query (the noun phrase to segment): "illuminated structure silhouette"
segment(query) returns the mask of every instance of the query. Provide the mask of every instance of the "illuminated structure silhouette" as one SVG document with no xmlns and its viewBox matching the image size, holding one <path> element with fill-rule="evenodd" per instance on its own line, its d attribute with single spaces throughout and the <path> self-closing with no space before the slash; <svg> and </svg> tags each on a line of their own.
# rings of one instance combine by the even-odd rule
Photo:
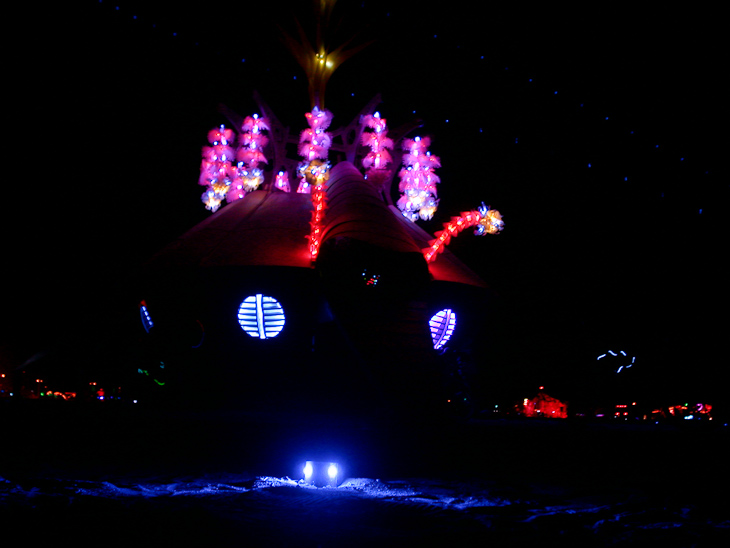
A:
<svg viewBox="0 0 730 548">
<path fill-rule="evenodd" d="M 497 233 L 504 227 L 499 213 L 484 206 L 451 219 L 434 238 L 414 223 L 431 217 L 436 209 L 437 158 L 428 152 L 428 137 L 408 137 L 420 125 L 416 122 L 390 132 L 376 109 L 381 99 L 376 96 L 348 126 L 330 131 L 331 113 L 323 108 L 324 88 L 333 69 L 349 55 L 341 48 L 329 52 L 321 40 L 311 47 L 302 33 L 300 43 L 287 39 L 309 78 L 312 110 L 304 115 L 309 127 L 293 136 L 261 97 L 254 95 L 260 113 L 245 118 L 224 106 L 220 109 L 234 131 L 223 125 L 208 133 L 209 145 L 204 148 L 199 183 L 206 187 L 202 200 L 214 214 L 155 255 L 146 265 L 139 297 L 142 323 L 157 353 L 145 375 L 188 399 L 219 398 L 236 405 L 276 405 L 303 399 L 310 405 L 388 402 L 390 406 L 418 408 L 447 400 L 440 377 L 448 376 L 448 349 L 471 350 L 477 337 L 481 351 L 487 338 L 485 312 L 489 295 L 485 282 L 444 248 L 463 228 L 476 227 L 476 234 Z M 395 201 L 390 187 L 398 174 L 401 199 Z M 300 158 L 291 158 L 294 147 Z"/>
</svg>

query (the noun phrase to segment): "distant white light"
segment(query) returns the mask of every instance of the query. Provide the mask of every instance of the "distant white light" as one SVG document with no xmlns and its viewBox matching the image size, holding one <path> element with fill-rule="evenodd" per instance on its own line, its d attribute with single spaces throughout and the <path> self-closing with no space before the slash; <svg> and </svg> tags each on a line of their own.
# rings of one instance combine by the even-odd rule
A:
<svg viewBox="0 0 730 548">
<path fill-rule="evenodd" d="M 449 341 L 453 334 L 455 328 L 456 318 L 456 314 L 450 309 L 444 309 L 433 315 L 429 322 L 433 343 L 435 349 L 440 349 Z"/>
<path fill-rule="evenodd" d="M 247 297 L 240 305 L 238 311 L 238 321 L 240 326 L 246 333 L 252 337 L 262 339 L 267 339 L 275 337 L 281 332 L 285 324 L 285 316 L 284 311 L 280 303 L 272 297 L 259 294 Z"/>
</svg>

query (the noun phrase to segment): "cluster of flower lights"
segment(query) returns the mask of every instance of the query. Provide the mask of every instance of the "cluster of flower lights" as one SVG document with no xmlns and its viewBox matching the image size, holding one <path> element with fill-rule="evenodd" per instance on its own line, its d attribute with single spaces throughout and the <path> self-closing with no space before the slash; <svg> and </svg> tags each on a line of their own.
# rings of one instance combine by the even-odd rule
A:
<svg viewBox="0 0 730 548">
<path fill-rule="evenodd" d="M 178 43 L 184 35 L 161 20 L 154 20 L 149 13 L 134 13 L 124 6 L 100 0 L 97 5 L 101 7 L 111 6 L 111 11 L 115 16 L 122 17 L 134 22 L 135 26 L 142 24 L 147 25 Z M 305 64 L 310 67 L 310 71 L 331 73 L 345 59 L 340 48 L 337 53 L 316 49 L 307 51 Z M 542 85 L 539 79 L 525 76 L 519 71 L 510 66 L 500 67 L 500 72 L 518 75 L 520 83 L 526 83 L 534 89 L 534 94 L 540 97 L 546 96 L 561 97 L 567 95 L 563 89 L 559 91 L 550 85 Z M 576 100 L 570 103 L 570 107 L 577 106 L 574 112 L 586 113 L 590 120 L 603 122 L 607 126 L 614 123 L 615 117 L 606 115 L 604 109 L 598 110 L 591 104 Z M 671 147 L 658 144 L 648 135 L 641 145 L 643 151 L 671 151 Z M 465 52 L 460 43 L 447 44 L 442 35 L 431 34 L 428 38 L 440 42 L 439 49 L 450 47 L 457 52 Z M 621 128 L 624 139 L 636 139 L 640 133 L 630 128 Z M 685 155 L 677 154 L 670 157 L 673 161 L 685 164 L 690 163 Z M 484 71 L 479 66 L 480 62 L 485 60 L 488 56 L 482 55 L 473 59 L 479 59 L 471 72 Z M 711 173 L 705 166 L 694 165 L 697 172 L 706 176 Z M 193 45 L 200 46 L 204 42 L 198 37 L 187 36 Z M 596 163 L 581 159 L 577 161 L 590 168 Z M 514 137 L 515 144 L 521 143 L 521 139 Z M 478 127 L 478 133 L 484 133 L 483 127 Z M 315 63 L 310 62 L 310 56 L 315 56 Z M 697 213 L 702 214 L 704 209 L 698 208 Z M 628 180 L 629 176 L 622 176 L 623 180 Z M 240 62 L 247 62 L 247 59 L 239 59 Z M 665 198 L 663 190 L 660 197 Z M 386 16 L 390 17 L 392 13 L 387 13 Z M 207 204 L 207 198 L 203 200 Z"/>
<path fill-rule="evenodd" d="M 387 131 L 386 119 L 381 117 L 379 112 L 375 112 L 374 114 L 363 117 L 363 124 L 371 131 L 364 131 L 361 138 L 361 144 L 370 148 L 370 152 L 362 159 L 362 165 L 366 172 L 365 178 L 377 186 L 381 186 L 386 180 L 390 178 L 391 172 L 389 167 L 392 162 L 392 157 L 389 151 L 393 149 L 394 144 L 392 139 L 387 137 L 388 129 Z"/>
<path fill-rule="evenodd" d="M 255 114 L 252 116 L 246 117 L 240 130 L 237 147 L 234 151 L 235 132 L 223 125 L 209 132 L 208 137 L 210 145 L 203 148 L 199 184 L 207 188 L 201 198 L 206 208 L 214 212 L 219 208 L 224 199 L 230 202 L 243 198 L 246 193 L 257 189 L 264 180 L 263 172 L 259 164 L 268 162 L 262 152 L 269 139 L 262 133 L 270 128 L 264 119 Z"/>
<path fill-rule="evenodd" d="M 406 139 L 403 143 L 403 148 L 406 152 L 403 156 L 403 167 L 399 173 L 400 181 L 399 190 L 402 194 L 397 203 L 398 207 L 406 217 L 414 221 L 419 219 L 430 220 L 436 211 L 438 204 L 436 184 L 440 182 L 439 177 L 433 171 L 440 166 L 440 159 L 428 151 L 431 140 L 427 137 L 416 137 L 412 139 Z"/>
<path fill-rule="evenodd" d="M 474 234 L 476 235 L 497 234 L 503 230 L 504 226 L 501 215 L 498 211 L 490 208 L 483 203 L 478 209 L 468 212 L 462 212 L 460 216 L 456 217 L 452 217 L 450 221 L 444 224 L 444 230 L 435 233 L 436 239 L 429 241 L 429 247 L 423 250 L 424 257 L 428 263 L 435 260 L 438 254 L 443 252 L 446 246 L 451 241 L 451 237 L 457 236 L 459 232 L 467 228 L 476 227 Z"/>
<path fill-rule="evenodd" d="M 255 114 L 244 119 L 235 151 L 233 146 L 236 136 L 234 132 L 223 125 L 209 132 L 208 137 L 211 146 L 204 147 L 199 184 L 207 187 L 201 198 L 207 209 L 215 212 L 224 200 L 231 202 L 242 199 L 247 193 L 257 189 L 265 180 L 259 164 L 268 162 L 263 152 L 268 140 L 264 132 L 270 130 L 266 120 Z M 297 167 L 298 184 L 296 192 L 311 194 L 313 208 L 309 241 L 310 259 L 315 262 L 319 253 L 326 203 L 326 183 L 329 178 L 330 164 L 327 160 L 333 136 L 326 131 L 332 120 L 332 112 L 316 107 L 305 114 L 309 127 L 300 134 L 298 152 L 303 159 Z M 403 194 L 396 204 L 404 216 L 412 221 L 432 219 L 438 205 L 437 184 L 440 180 L 434 170 L 440 166 L 440 159 L 428 151 L 430 140 L 427 136 L 403 140 L 403 167 L 400 172 L 399 190 Z M 362 161 L 366 179 L 377 186 L 382 186 L 391 176 L 393 140 L 387 136 L 386 119 L 377 112 L 362 117 L 361 123 L 365 126 L 360 143 L 370 149 Z M 478 209 L 452 218 L 422 252 L 428 262 L 434 261 L 453 237 L 465 228 L 476 226 L 475 235 L 498 234 L 504 226 L 500 213 L 482 204 Z M 292 192 L 288 173 L 280 170 L 274 178 L 273 188 L 285 192 Z"/>
</svg>

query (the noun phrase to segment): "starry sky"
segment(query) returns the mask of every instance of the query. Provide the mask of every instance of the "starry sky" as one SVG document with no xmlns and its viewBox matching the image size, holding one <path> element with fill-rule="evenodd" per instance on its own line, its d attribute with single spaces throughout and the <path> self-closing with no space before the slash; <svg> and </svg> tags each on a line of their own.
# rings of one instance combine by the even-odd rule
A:
<svg viewBox="0 0 730 548">
<path fill-rule="evenodd" d="M 425 228 L 433 233 L 451 215 L 486 203 L 502 211 L 507 229 L 497 237 L 476 238 L 465 232 L 453 241 L 451 249 L 484 278 L 499 297 L 492 324 L 499 342 L 489 365 L 503 371 L 527 371 L 529 383 L 560 383 L 595 363 L 595 357 L 611 349 L 631 352 L 662 389 L 691 398 L 721 395 L 726 366 L 722 357 L 728 299 L 723 266 L 729 186 L 723 161 L 727 107 L 720 99 L 722 68 L 727 66 L 727 44 L 714 9 L 682 11 L 622 9 L 612 6 L 569 8 L 487 8 L 458 0 L 430 7 L 403 2 L 339 0 L 333 40 L 358 33 L 355 42 L 374 42 L 339 68 L 328 85 L 326 107 L 334 113 L 333 127 L 348 123 L 377 92 L 382 94 L 381 112 L 392 129 L 417 117 L 442 163 L 439 213 Z M 32 12 L 18 21 L 21 30 L 9 68 L 18 78 L 8 109 L 18 161 L 10 160 L 3 234 L 4 263 L 7 271 L 0 365 L 6 369 L 58 346 L 80 348 L 100 330 L 115 330 L 122 316 L 125 279 L 155 251 L 211 214 L 200 204 L 199 164 L 208 129 L 226 122 L 216 109 L 222 102 L 244 116 L 256 111 L 251 93 L 257 89 L 283 122 L 301 130 L 308 105 L 305 75 L 280 42 L 277 25 L 293 33 L 295 14 L 306 26 L 310 12 L 308 2 L 225 3 L 184 8 L 175 2 L 91 0 Z"/>
</svg>

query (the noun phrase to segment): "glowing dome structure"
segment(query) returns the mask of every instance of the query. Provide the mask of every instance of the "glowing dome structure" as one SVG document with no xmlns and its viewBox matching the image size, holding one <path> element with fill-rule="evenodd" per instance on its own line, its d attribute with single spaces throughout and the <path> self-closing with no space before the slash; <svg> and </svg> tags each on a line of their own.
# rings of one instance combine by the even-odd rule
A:
<svg viewBox="0 0 730 548">
<path fill-rule="evenodd" d="M 305 118 L 311 127 L 300 136 L 289 134 L 260 96 L 256 98 L 262 116 L 242 118 L 227 109 L 221 109 L 234 127 L 246 128 L 254 118 L 267 128 L 266 145 L 258 148 L 259 184 L 228 201 L 224 192 L 213 214 L 153 256 L 146 264 L 138 293 L 143 330 L 154 340 L 154 358 L 166 364 L 166 391 L 176 388 L 189 399 L 209 398 L 257 405 L 270 397 L 269 386 L 279 396 L 308 393 L 320 401 L 347 387 L 347 401 L 363 396 L 406 404 L 440 399 L 439 379 L 444 353 L 472 348 L 475 336 L 484 341 L 487 335 L 483 319 L 490 295 L 485 282 L 444 247 L 452 235 L 487 218 L 476 210 L 452 219 L 435 238 L 418 226 L 412 208 L 399 208 L 392 196 L 391 185 L 397 176 L 393 165 L 409 154 L 413 163 L 413 140 L 407 137 L 417 124 L 388 133 L 388 159 L 374 168 L 373 151 L 378 149 L 369 124 L 377 120 L 383 132 L 385 119 L 375 115 L 378 96 L 347 126 L 321 137 L 316 109 Z M 241 128 L 239 142 L 249 143 L 234 150 L 235 134 L 220 128 L 213 133 L 212 148 L 220 135 L 226 134 L 227 157 L 247 158 L 251 137 Z M 212 188 L 210 173 L 232 173 L 215 182 L 231 187 L 246 165 L 229 172 L 209 168 L 210 150 L 206 149 L 201 178 Z M 298 145 L 300 159 L 287 158 L 285 145 Z M 332 155 L 341 159 L 330 163 Z"/>
<path fill-rule="evenodd" d="M 228 123 L 211 130 L 204 146 L 198 183 L 205 188 L 201 200 L 212 215 L 163 249 L 146 264 L 139 288 L 144 331 L 154 340 L 150 359 L 165 362 L 166 390 L 176 390 L 181 398 L 222 400 L 237 406 L 277 406 L 302 399 L 308 408 L 317 405 L 380 405 L 422 410 L 438 401 L 449 401 L 440 382 L 450 350 L 470 351 L 476 337 L 483 343 L 488 337 L 484 320 L 489 298 L 486 283 L 445 248 L 452 238 L 468 227 L 478 235 L 499 233 L 505 227 L 499 212 L 484 205 L 452 217 L 432 236 L 415 223 L 432 218 L 437 208 L 440 159 L 431 153 L 429 136 L 415 134 L 419 121 L 392 130 L 376 108 L 382 100 L 376 95 L 348 125 L 332 129 L 333 114 L 324 107 L 324 90 L 333 70 L 361 47 L 328 49 L 319 28 L 315 45 L 301 33 L 299 41 L 285 35 L 285 41 L 308 76 L 311 110 L 305 113 L 300 132 L 291 132 L 258 94 L 253 95 L 259 112 L 243 117 L 223 105 L 219 110 Z M 435 328 L 432 318 L 447 308 L 450 312 L 445 324 Z M 324 23 L 333 3 L 323 2 L 318 25 Z"/>
</svg>

